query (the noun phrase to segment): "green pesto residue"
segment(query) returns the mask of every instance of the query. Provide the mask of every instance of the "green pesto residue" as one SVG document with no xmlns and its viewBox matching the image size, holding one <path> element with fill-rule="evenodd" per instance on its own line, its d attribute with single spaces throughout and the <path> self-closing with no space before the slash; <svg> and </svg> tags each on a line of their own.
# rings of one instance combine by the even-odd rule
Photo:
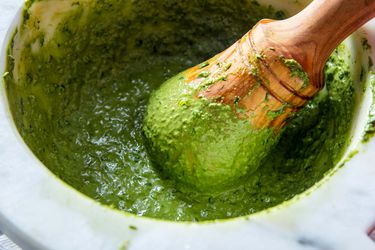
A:
<svg viewBox="0 0 375 250">
<path fill-rule="evenodd" d="M 303 87 L 305 87 L 309 85 L 309 78 L 307 74 L 302 67 L 297 61 L 293 59 L 288 59 L 283 57 L 281 58 L 284 64 L 289 68 L 291 73 L 291 77 L 297 77 L 303 80 Z"/>
<path fill-rule="evenodd" d="M 362 66 L 361 73 L 361 81 L 368 80 L 369 82 L 369 87 L 371 88 L 372 96 L 372 104 L 370 107 L 369 113 L 369 117 L 367 123 L 363 137 L 363 142 L 368 142 L 375 134 L 375 73 L 373 70 L 373 63 L 372 59 L 369 54 L 368 59 L 368 65 L 367 69 L 370 71 L 366 73 L 366 69 Z M 371 47 L 368 42 L 368 40 L 363 38 L 362 41 L 362 48 L 369 53 L 371 52 Z M 366 75 L 368 79 L 365 79 L 364 75 Z"/>
<path fill-rule="evenodd" d="M 366 125 L 365 132 L 363 136 L 363 140 L 364 142 L 368 142 L 375 134 L 375 90 L 375 72 L 373 71 L 371 71 L 367 74 L 369 74 L 370 82 L 370 86 L 372 91 L 373 101 L 369 111 L 369 118 Z"/>
<path fill-rule="evenodd" d="M 288 104 L 286 104 L 282 105 L 279 109 L 273 111 L 269 111 L 267 112 L 267 116 L 272 120 L 285 113 L 285 110 L 288 106 Z"/>
<path fill-rule="evenodd" d="M 182 70 L 200 63 L 223 50 L 248 31 L 255 22 L 262 18 L 284 18 L 282 12 L 260 6 L 253 1 L 228 1 L 224 0 L 198 1 L 179 0 L 93 1 L 66 0 L 58 2 L 64 5 L 71 3 L 71 8 L 58 6 L 60 20 L 54 33 L 47 33 L 29 10 L 25 12 L 26 23 L 21 26 L 9 51 L 8 66 L 4 77 L 11 110 L 18 129 L 26 142 L 40 160 L 61 179 L 81 192 L 104 204 L 139 215 L 174 220 L 196 221 L 235 217 L 250 214 L 279 204 L 308 189 L 323 177 L 340 159 L 348 143 L 348 135 L 353 117 L 354 97 L 353 82 L 347 62 L 348 54 L 343 46 L 336 50 L 326 66 L 326 88 L 297 115 L 285 130 L 279 142 L 251 178 L 234 188 L 212 194 L 201 194 L 188 189 L 182 190 L 177 189 L 174 182 L 164 177 L 152 163 L 153 159 L 148 155 L 142 130 L 145 111 L 151 93 L 163 82 Z M 179 107 L 191 108 L 191 100 L 183 97 L 179 102 Z M 28 1 L 30 7 L 52 1 Z M 223 107 L 207 105 L 207 109 L 219 109 Z M 233 126 L 246 126 L 241 123 L 233 123 Z M 183 130 L 178 136 L 187 135 Z M 200 67 L 208 66 L 204 62 Z"/>
</svg>

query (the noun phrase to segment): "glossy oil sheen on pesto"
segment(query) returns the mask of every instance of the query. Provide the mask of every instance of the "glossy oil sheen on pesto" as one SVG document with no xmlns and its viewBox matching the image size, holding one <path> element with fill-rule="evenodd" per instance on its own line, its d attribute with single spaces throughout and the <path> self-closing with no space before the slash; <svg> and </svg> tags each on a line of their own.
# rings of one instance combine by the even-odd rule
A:
<svg viewBox="0 0 375 250">
<path fill-rule="evenodd" d="M 179 72 L 211 57 L 229 46 L 251 28 L 261 18 L 284 18 L 283 13 L 260 5 L 253 1 L 231 1 L 223 0 L 201 1 L 153 0 L 121 1 L 112 0 L 92 1 L 67 1 L 29 1 L 24 16 L 25 20 L 17 32 L 9 49 L 8 66 L 5 81 L 10 105 L 17 127 L 26 142 L 36 155 L 50 170 L 67 183 L 92 198 L 118 209 L 140 215 L 172 220 L 196 221 L 227 218 L 250 214 L 281 203 L 306 190 L 323 177 L 325 173 L 337 163 L 346 148 L 353 115 L 354 98 L 353 83 L 347 64 L 348 56 L 343 45 L 331 56 L 326 69 L 326 88 L 289 123 L 278 143 L 254 174 L 235 188 L 209 195 L 201 194 L 189 189 L 178 190 L 173 181 L 160 174 L 153 164 L 147 152 L 142 130 L 145 111 L 151 92 L 167 79 Z M 45 15 L 55 10 L 57 15 Z"/>
</svg>

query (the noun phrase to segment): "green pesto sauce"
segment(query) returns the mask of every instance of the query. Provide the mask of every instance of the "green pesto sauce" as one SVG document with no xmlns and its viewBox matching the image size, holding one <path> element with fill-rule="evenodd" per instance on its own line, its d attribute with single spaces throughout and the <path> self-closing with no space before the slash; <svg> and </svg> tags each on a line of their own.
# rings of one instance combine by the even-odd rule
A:
<svg viewBox="0 0 375 250">
<path fill-rule="evenodd" d="M 289 68 L 291 73 L 291 77 L 297 77 L 303 80 L 303 87 L 304 87 L 308 86 L 309 82 L 309 78 L 307 74 L 299 63 L 293 59 L 282 58 L 283 63 Z"/>
<path fill-rule="evenodd" d="M 326 88 L 297 115 L 286 128 L 279 142 L 248 181 L 228 190 L 206 195 L 187 189 L 183 190 L 177 189 L 174 182 L 165 177 L 154 167 L 146 149 L 146 145 L 142 130 L 145 111 L 151 93 L 163 82 L 182 70 L 204 61 L 227 47 L 243 35 L 261 18 L 283 18 L 284 14 L 250 0 L 237 2 L 225 0 L 195 1 L 185 0 L 131 0 L 71 1 L 60 1 L 71 4 L 71 10 L 59 14 L 61 19 L 52 35 L 45 31 L 30 11 L 25 11 L 25 19 L 9 49 L 8 74 L 4 77 L 10 105 L 16 124 L 25 141 L 36 155 L 50 170 L 67 183 L 86 195 L 117 209 L 140 215 L 172 220 L 199 221 L 235 217 L 250 214 L 279 204 L 308 189 L 324 176 L 340 159 L 348 143 L 348 135 L 353 117 L 354 97 L 353 83 L 346 61 L 348 56 L 343 46 L 334 52 L 327 65 L 326 74 Z M 36 4 L 51 1 L 28 1 L 28 8 Z M 15 48 L 23 38 L 21 50 Z M 239 122 L 236 126 L 245 126 Z"/>
</svg>

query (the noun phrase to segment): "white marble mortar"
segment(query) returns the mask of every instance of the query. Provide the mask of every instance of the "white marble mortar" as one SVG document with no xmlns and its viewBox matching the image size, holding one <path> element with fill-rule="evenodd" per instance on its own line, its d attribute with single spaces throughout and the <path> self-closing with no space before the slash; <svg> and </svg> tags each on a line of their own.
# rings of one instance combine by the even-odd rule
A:
<svg viewBox="0 0 375 250">
<path fill-rule="evenodd" d="M 359 142 L 367 117 L 369 105 L 371 101 L 371 89 L 367 88 L 366 96 L 362 104 L 358 109 L 353 134 L 352 145 L 346 154 L 354 150 L 360 151 L 341 168 L 337 167 L 333 174 L 308 191 L 284 204 L 257 214 L 229 220 L 204 223 L 178 223 L 138 217 L 108 208 L 81 194 L 58 179 L 32 154 L 18 133 L 12 120 L 4 91 L 4 85 L 1 81 L 0 92 L 0 229 L 24 249 L 83 250 L 110 249 L 151 250 L 176 250 L 183 249 L 206 250 L 252 249 L 259 250 L 295 250 L 299 249 L 334 250 L 368 250 L 375 249 L 375 244 L 368 236 L 368 231 L 375 222 L 375 139 L 363 146 Z M 0 75 L 4 73 L 5 57 L 5 50 L 14 27 L 18 19 L 14 19 L 22 4 L 23 0 L 0 0 L 0 44 L 2 49 L 0 61 Z M 351 39 L 347 39 L 347 44 L 353 48 L 353 59 L 359 63 L 365 59 L 354 53 L 359 37 L 365 32 L 371 44 L 375 47 L 375 20 L 368 24 Z M 259 2 L 271 2 L 277 6 L 289 9 L 291 14 L 302 8 L 308 1 L 282 0 L 264 1 Z M 131 225 L 136 226 L 137 230 L 129 229 Z"/>
</svg>

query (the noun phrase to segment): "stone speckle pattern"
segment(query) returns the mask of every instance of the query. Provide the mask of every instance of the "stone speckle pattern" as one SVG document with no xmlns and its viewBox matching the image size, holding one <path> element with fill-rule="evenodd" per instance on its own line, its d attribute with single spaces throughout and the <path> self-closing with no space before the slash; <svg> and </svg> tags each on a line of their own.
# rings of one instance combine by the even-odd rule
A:
<svg viewBox="0 0 375 250">
<path fill-rule="evenodd" d="M 20 250 L 22 249 L 17 246 L 17 244 L 16 246 L 13 242 L 0 232 L 0 250 Z"/>
</svg>

